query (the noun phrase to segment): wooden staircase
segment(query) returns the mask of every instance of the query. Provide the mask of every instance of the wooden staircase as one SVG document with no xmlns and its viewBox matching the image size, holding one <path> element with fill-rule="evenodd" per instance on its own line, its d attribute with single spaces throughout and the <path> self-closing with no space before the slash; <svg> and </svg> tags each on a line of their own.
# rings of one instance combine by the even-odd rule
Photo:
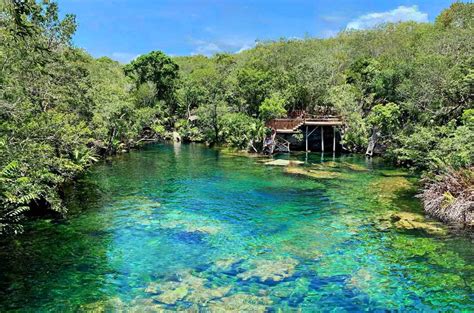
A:
<svg viewBox="0 0 474 313">
<path fill-rule="evenodd" d="M 279 136 L 276 136 L 275 141 L 274 153 L 275 152 L 280 152 L 289 153 L 290 151 L 290 142 Z"/>
<path fill-rule="evenodd" d="M 297 118 L 295 119 L 274 119 L 272 120 L 267 123 L 267 127 L 271 128 L 276 130 L 277 133 L 296 133 L 301 126 L 305 124 L 305 119 L 301 118 Z"/>
<path fill-rule="evenodd" d="M 279 136 L 276 136 L 277 132 L 273 133 L 271 137 L 264 140 L 263 145 L 263 153 L 266 154 L 270 154 L 270 155 L 276 152 L 290 152 L 290 142 Z"/>
</svg>

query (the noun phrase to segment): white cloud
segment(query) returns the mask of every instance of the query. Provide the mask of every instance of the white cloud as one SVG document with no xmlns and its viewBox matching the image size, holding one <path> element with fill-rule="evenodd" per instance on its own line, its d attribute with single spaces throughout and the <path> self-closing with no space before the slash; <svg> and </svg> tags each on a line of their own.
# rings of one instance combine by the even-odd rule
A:
<svg viewBox="0 0 474 313">
<path fill-rule="evenodd" d="M 347 29 L 351 29 L 358 30 L 372 28 L 380 24 L 387 23 L 393 23 L 407 21 L 424 22 L 428 22 L 428 14 L 420 11 L 416 5 L 408 7 L 406 6 L 400 6 L 390 11 L 382 12 L 376 12 L 363 15 L 348 23 Z"/>
<path fill-rule="evenodd" d="M 330 38 L 335 37 L 337 36 L 339 32 L 336 30 L 329 29 L 325 29 L 320 32 L 320 37 L 323 38 Z"/>
<path fill-rule="evenodd" d="M 224 40 L 207 41 L 203 40 L 191 40 L 191 44 L 195 46 L 195 51 L 194 49 L 193 55 L 200 54 L 210 56 L 216 53 L 223 52 L 238 53 L 252 48 L 256 45 L 254 41 L 238 39 L 226 39 Z"/>
<path fill-rule="evenodd" d="M 251 49 L 255 47 L 255 42 L 254 42 L 250 44 L 247 44 L 247 43 L 242 46 L 236 53 L 240 53 L 246 50 L 247 50 Z"/>
<path fill-rule="evenodd" d="M 215 43 L 211 42 L 204 42 L 195 48 L 194 54 L 212 55 L 213 54 L 223 51 L 224 50 Z"/>
<path fill-rule="evenodd" d="M 129 53 L 123 52 L 113 52 L 110 57 L 114 60 L 115 60 L 121 63 L 128 63 L 135 59 L 140 55 L 138 54 Z"/>
</svg>

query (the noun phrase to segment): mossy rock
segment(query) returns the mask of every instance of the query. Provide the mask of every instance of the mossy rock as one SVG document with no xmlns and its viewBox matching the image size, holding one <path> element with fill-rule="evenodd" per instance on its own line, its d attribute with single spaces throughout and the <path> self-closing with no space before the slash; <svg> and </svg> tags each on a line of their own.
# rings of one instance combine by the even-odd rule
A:
<svg viewBox="0 0 474 313">
<path fill-rule="evenodd" d="M 115 297 L 95 302 L 82 305 L 80 307 L 78 310 L 80 312 L 103 313 L 108 312 L 121 312 L 125 309 L 125 305 L 123 301 L 119 298 L 118 297 Z"/>
<path fill-rule="evenodd" d="M 245 150 L 239 150 L 228 148 L 223 148 L 219 150 L 219 151 L 225 155 L 230 156 L 236 156 L 252 158 L 263 158 L 267 159 L 270 158 L 266 155 L 261 154 L 252 152 L 249 152 Z"/>
<path fill-rule="evenodd" d="M 352 171 L 360 172 L 364 172 L 368 171 L 368 169 L 367 167 L 363 165 L 346 162 L 342 162 L 342 167 L 345 168 L 346 168 Z"/>
<path fill-rule="evenodd" d="M 369 185 L 379 192 L 382 196 L 393 197 L 395 193 L 413 188 L 413 184 L 406 177 L 400 176 L 396 176 L 392 177 L 383 177 L 372 183 Z"/>
<path fill-rule="evenodd" d="M 380 172 L 382 176 L 389 177 L 395 177 L 399 176 L 404 177 L 409 176 L 409 174 L 407 171 L 400 169 L 395 169 L 391 170 L 381 170 Z"/>
<path fill-rule="evenodd" d="M 295 160 L 287 160 L 281 159 L 277 159 L 275 160 L 269 161 L 264 163 L 265 165 L 274 166 L 298 166 L 304 164 L 304 162 Z"/>
<path fill-rule="evenodd" d="M 340 167 L 340 163 L 333 161 L 328 161 L 318 164 L 314 165 L 321 168 L 336 168 Z"/>
<path fill-rule="evenodd" d="M 342 174 L 338 172 L 328 171 L 319 170 L 315 170 L 300 168 L 293 167 L 289 167 L 285 169 L 286 173 L 305 176 L 317 179 L 331 179 L 338 178 L 342 176 Z"/>
<path fill-rule="evenodd" d="M 421 230 L 426 232 L 430 234 L 444 235 L 448 232 L 443 228 L 440 223 L 428 221 L 422 215 L 414 213 L 408 212 L 399 212 L 391 215 L 391 219 L 394 224 L 396 228 L 400 229 L 413 230 Z"/>
</svg>

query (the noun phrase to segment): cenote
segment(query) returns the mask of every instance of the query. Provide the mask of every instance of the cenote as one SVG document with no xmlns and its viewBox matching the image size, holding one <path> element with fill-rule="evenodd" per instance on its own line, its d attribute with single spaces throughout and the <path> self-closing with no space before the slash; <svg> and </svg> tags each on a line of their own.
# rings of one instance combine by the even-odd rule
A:
<svg viewBox="0 0 474 313">
<path fill-rule="evenodd" d="M 339 156 L 312 154 L 285 155 L 278 157 L 306 162 L 289 166 L 272 166 L 264 164 L 268 159 L 228 153 L 195 144 L 187 145 L 156 144 L 96 165 L 65 194 L 69 213 L 65 220 L 41 219 L 31 222 L 22 236 L 0 246 L 0 311 L 144 311 L 177 310 L 204 311 L 237 310 L 253 312 L 301 309 L 305 311 L 376 311 L 391 310 L 414 311 L 474 311 L 474 261 L 472 240 L 468 234 L 450 232 L 445 226 L 423 218 L 421 205 L 415 197 L 417 178 L 375 159 L 370 162 L 359 156 Z"/>
</svg>

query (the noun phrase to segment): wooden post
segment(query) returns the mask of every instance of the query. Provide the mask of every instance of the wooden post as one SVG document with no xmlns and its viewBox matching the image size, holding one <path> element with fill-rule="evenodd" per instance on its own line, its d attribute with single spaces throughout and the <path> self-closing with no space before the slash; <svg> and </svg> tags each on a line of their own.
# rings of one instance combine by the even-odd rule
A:
<svg viewBox="0 0 474 313">
<path fill-rule="evenodd" d="M 308 126 L 306 125 L 305 139 L 306 143 L 306 150 L 305 150 L 307 153 L 308 149 Z"/>
<path fill-rule="evenodd" d="M 333 126 L 333 152 L 337 151 L 336 150 L 336 128 L 337 127 Z"/>
<path fill-rule="evenodd" d="M 323 126 L 321 126 L 321 151 L 324 152 L 324 133 Z"/>
</svg>

